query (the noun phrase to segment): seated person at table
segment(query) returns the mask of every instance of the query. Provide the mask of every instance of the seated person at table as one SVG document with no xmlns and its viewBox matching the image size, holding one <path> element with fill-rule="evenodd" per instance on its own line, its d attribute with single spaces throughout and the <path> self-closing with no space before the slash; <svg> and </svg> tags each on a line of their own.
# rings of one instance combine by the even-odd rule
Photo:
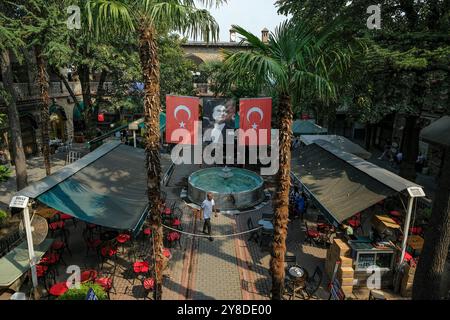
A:
<svg viewBox="0 0 450 320">
<path fill-rule="evenodd" d="M 345 232 L 346 236 L 350 238 L 351 239 L 356 239 L 355 235 L 354 237 L 354 232 L 353 228 L 349 225 L 342 224 L 341 227 L 341 229 Z"/>
</svg>

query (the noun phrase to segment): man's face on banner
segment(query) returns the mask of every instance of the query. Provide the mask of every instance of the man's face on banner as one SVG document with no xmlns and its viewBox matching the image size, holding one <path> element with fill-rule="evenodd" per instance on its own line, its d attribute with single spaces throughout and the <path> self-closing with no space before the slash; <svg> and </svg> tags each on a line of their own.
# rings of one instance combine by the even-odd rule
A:
<svg viewBox="0 0 450 320">
<path fill-rule="evenodd" d="M 214 108 L 212 117 L 216 123 L 222 123 L 226 121 L 227 119 L 227 110 L 225 106 L 223 105 L 219 105 Z"/>
</svg>

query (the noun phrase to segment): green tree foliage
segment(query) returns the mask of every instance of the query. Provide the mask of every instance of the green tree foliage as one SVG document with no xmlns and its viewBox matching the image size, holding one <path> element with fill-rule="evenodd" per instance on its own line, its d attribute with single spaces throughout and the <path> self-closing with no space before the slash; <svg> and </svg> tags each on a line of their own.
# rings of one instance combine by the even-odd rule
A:
<svg viewBox="0 0 450 320">
<path fill-rule="evenodd" d="M 259 95 L 261 91 L 260 85 L 256 83 L 256 78 L 252 73 L 241 70 L 240 75 L 236 76 L 235 72 L 228 69 L 222 61 L 217 60 L 203 63 L 199 66 L 200 78 L 196 80 L 202 83 L 208 83 L 211 90 L 216 96 L 225 96 L 234 98 L 235 100 L 246 97 L 254 97 Z M 264 92 L 270 92 L 266 86 Z"/>
<path fill-rule="evenodd" d="M 162 35 L 158 41 L 158 46 L 160 61 L 160 72 L 161 82 L 160 91 L 161 103 L 165 106 L 165 98 L 166 94 L 187 95 L 194 95 L 193 77 L 193 73 L 196 69 L 196 65 L 190 60 L 185 58 L 185 54 L 181 46 L 185 40 L 180 39 L 179 35 Z"/>
</svg>

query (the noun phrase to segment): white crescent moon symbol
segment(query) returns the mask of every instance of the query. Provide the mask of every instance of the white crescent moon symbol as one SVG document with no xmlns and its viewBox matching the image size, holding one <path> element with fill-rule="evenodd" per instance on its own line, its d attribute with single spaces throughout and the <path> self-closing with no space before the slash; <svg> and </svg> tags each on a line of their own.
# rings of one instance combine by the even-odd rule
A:
<svg viewBox="0 0 450 320">
<path fill-rule="evenodd" d="M 175 119 L 177 119 L 177 115 L 178 111 L 183 110 L 181 111 L 185 111 L 188 115 L 189 116 L 188 121 L 191 117 L 191 113 L 190 109 L 187 106 L 181 105 L 177 107 L 176 107 L 174 111 L 174 115 Z"/>
<path fill-rule="evenodd" d="M 261 117 L 261 121 L 263 120 L 264 116 L 264 114 L 262 110 L 258 107 L 253 107 L 249 109 L 247 113 L 247 118 L 248 122 L 250 122 L 249 118 L 251 114 L 255 112 L 259 113 L 260 117 Z"/>
</svg>

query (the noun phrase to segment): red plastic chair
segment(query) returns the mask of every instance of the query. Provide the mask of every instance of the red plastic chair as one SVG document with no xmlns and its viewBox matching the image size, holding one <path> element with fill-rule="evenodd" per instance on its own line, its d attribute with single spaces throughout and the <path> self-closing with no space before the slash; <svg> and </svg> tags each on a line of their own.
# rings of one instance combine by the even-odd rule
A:
<svg viewBox="0 0 450 320">
<path fill-rule="evenodd" d="M 423 235 L 424 229 L 423 231 L 423 227 L 417 226 L 415 227 L 411 227 L 410 229 L 410 233 L 413 235 Z"/>
<path fill-rule="evenodd" d="M 81 271 L 80 279 L 81 283 L 92 282 L 94 282 L 96 279 L 98 274 L 96 270 L 86 270 L 82 272 Z"/>
<path fill-rule="evenodd" d="M 121 233 L 123 234 L 119 234 L 116 238 L 117 243 L 122 246 L 122 253 L 126 252 L 125 251 L 125 246 L 123 246 L 131 240 L 131 236 L 130 235 L 126 233 Z"/>
<path fill-rule="evenodd" d="M 172 227 L 177 229 L 181 230 L 181 220 L 178 218 L 174 218 L 172 222 Z"/>
<path fill-rule="evenodd" d="M 55 297 L 58 297 L 62 295 L 67 292 L 68 288 L 66 282 L 61 282 L 54 284 L 49 290 L 49 294 Z"/>
<path fill-rule="evenodd" d="M 58 212 L 59 217 L 60 221 L 65 221 L 63 222 L 72 221 L 74 226 L 75 227 L 77 226 L 77 222 L 75 218 L 76 217 L 71 216 L 71 215 L 60 212 Z"/>
<path fill-rule="evenodd" d="M 305 242 L 307 242 L 311 245 L 317 244 L 321 234 L 320 233 L 318 230 L 310 229 L 308 226 L 307 222 L 305 220 L 306 234 L 305 232 L 306 239 L 305 237 Z"/>
<path fill-rule="evenodd" d="M 135 280 L 141 275 L 145 275 L 149 273 L 150 267 L 149 262 L 147 261 L 135 261 L 137 262 L 133 263 L 133 271 L 135 276 L 133 279 L 133 285 L 135 284 Z"/>
<path fill-rule="evenodd" d="M 144 299 L 148 298 L 149 294 L 154 291 L 155 283 L 155 279 L 151 277 L 152 278 L 145 278 L 142 280 L 142 284 L 144 289 L 145 294 Z"/>
<path fill-rule="evenodd" d="M 181 238 L 181 234 L 178 232 L 173 231 L 168 233 L 166 238 L 168 242 L 170 248 L 174 247 L 172 246 L 178 244 L 180 247 L 181 249 L 181 244 L 180 240 Z"/>
</svg>

